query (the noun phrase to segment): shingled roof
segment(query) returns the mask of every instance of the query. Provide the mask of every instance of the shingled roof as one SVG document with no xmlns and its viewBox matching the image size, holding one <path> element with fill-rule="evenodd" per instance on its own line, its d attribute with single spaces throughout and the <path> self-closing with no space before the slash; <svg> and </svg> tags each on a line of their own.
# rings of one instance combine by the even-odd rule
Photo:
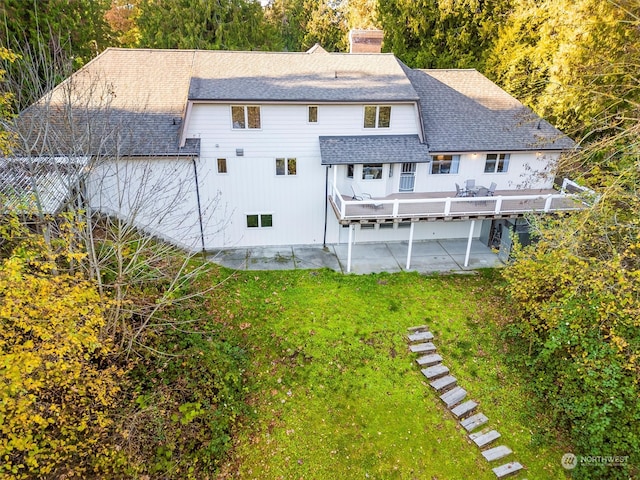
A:
<svg viewBox="0 0 640 480">
<path fill-rule="evenodd" d="M 196 100 L 239 101 L 286 101 L 323 102 L 377 102 L 418 101 L 418 96 L 395 56 L 391 54 L 357 54 L 329 53 L 317 45 L 306 53 L 277 52 L 254 52 L 200 51 L 194 52 L 191 84 L 189 90 L 189 99 Z"/>
<path fill-rule="evenodd" d="M 199 142 L 190 140 L 181 148 L 179 142 L 187 101 L 240 102 L 297 102 L 320 103 L 419 102 L 427 145 L 431 152 L 558 150 L 573 148 L 573 142 L 475 70 L 411 70 L 391 54 L 354 54 L 328 53 L 318 45 L 305 53 L 134 49 L 108 49 L 59 86 L 49 95 L 23 113 L 19 120 L 25 147 L 21 155 L 111 155 L 117 152 L 122 155 L 195 155 L 199 153 Z M 358 145 L 374 153 L 362 140 L 344 139 L 341 146 L 350 151 Z M 411 152 L 417 152 L 412 140 L 411 145 L 401 142 Z"/>
<path fill-rule="evenodd" d="M 323 165 L 367 163 L 401 163 L 405 162 L 416 163 L 426 162 L 430 160 L 428 147 L 422 143 L 417 135 L 369 135 L 365 136 L 323 136 L 319 137 L 322 161 Z"/>
<path fill-rule="evenodd" d="M 405 67 L 407 75 L 420 97 L 421 111 L 425 135 L 430 151 L 435 152 L 511 151 L 542 150 L 564 150 L 573 148 L 575 144 L 572 140 L 477 71 L 472 69 L 460 70 L 415 70 Z"/>
</svg>

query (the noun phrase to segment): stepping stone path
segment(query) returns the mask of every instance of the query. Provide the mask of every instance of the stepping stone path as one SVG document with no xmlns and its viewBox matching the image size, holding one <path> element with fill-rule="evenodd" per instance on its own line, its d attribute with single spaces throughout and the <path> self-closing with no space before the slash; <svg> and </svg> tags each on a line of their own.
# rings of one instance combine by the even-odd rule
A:
<svg viewBox="0 0 640 480">
<path fill-rule="evenodd" d="M 444 391 L 453 387 L 457 384 L 457 380 L 454 376 L 447 375 L 431 382 L 430 385 L 437 391 Z"/>
<path fill-rule="evenodd" d="M 426 324 L 409 328 L 407 337 L 409 344 L 409 348 L 412 353 L 423 354 L 416 361 L 423 375 L 431 381 L 430 386 L 439 394 L 441 399 L 452 413 L 459 421 L 461 426 L 469 433 L 469 437 L 481 450 L 482 456 L 489 462 L 501 459 L 514 452 L 506 446 L 489 447 L 489 446 L 502 435 L 495 430 L 485 430 L 472 433 L 488 422 L 488 418 L 482 413 L 474 413 L 479 404 L 472 400 L 464 401 L 467 393 L 462 387 L 458 386 L 456 378 L 449 374 L 449 369 L 442 364 L 442 357 L 435 353 L 436 347 L 432 342 L 434 336 L 429 330 Z M 513 461 L 491 469 L 497 478 L 501 479 L 516 473 L 524 468 L 519 462 Z"/>
</svg>

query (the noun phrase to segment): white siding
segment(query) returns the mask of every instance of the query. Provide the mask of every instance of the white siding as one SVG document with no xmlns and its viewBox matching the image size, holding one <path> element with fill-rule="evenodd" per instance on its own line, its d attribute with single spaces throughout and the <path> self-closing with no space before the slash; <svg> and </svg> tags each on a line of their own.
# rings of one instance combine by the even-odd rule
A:
<svg viewBox="0 0 640 480">
<path fill-rule="evenodd" d="M 212 227 L 205 227 L 207 248 L 235 246 L 301 244 L 322 243 L 324 232 L 325 192 L 325 168 L 321 164 L 318 136 L 325 135 L 414 134 L 418 133 L 413 104 L 393 105 L 391 111 L 391 124 L 390 128 L 368 129 L 363 128 L 364 105 L 318 105 L 318 123 L 307 123 L 307 105 L 261 105 L 261 129 L 232 129 L 230 105 L 198 104 L 192 107 L 186 138 L 201 138 L 201 157 L 198 163 L 201 195 L 205 199 L 211 199 L 220 191 L 220 203 Z M 275 169 L 275 158 L 297 158 L 297 172 L 296 176 L 276 176 Z M 246 228 L 246 214 L 273 214 L 273 228 Z M 336 242 L 338 229 L 333 212 L 328 210 L 329 227 L 327 240 L 330 244 Z M 228 174 L 217 174 L 217 158 L 227 158 Z M 223 232 L 219 230 L 220 222 L 227 222 Z M 236 149 L 243 149 L 243 156 L 236 156 Z"/>
<path fill-rule="evenodd" d="M 468 238 L 470 226 L 470 221 L 454 221 L 452 222 L 416 222 L 414 228 L 414 240 L 464 239 Z M 358 242 L 406 241 L 408 241 L 410 229 L 407 226 L 403 228 L 399 224 L 395 224 L 392 228 L 380 228 L 380 225 L 374 225 L 373 229 L 362 228 L 359 224 L 355 227 L 353 241 Z M 348 243 L 348 228 L 341 228 L 339 243 Z M 483 221 L 476 221 L 473 234 L 474 239 L 480 236 Z"/>
<path fill-rule="evenodd" d="M 104 213 L 117 216 L 143 230 L 192 251 L 198 251 L 201 247 L 199 221 L 193 164 L 190 159 L 122 158 L 117 160 L 103 161 L 93 167 L 87 182 L 90 208 Z"/>
<path fill-rule="evenodd" d="M 418 165 L 418 171 L 416 181 L 416 191 L 429 192 L 455 192 L 455 182 L 462 187 L 467 179 L 475 179 L 477 185 L 489 186 L 492 182 L 496 182 L 498 190 L 523 189 L 534 189 L 551 188 L 553 184 L 550 168 L 555 164 L 559 154 L 537 154 L 533 152 L 526 153 L 511 153 L 507 172 L 501 173 L 484 173 L 484 169 L 486 157 L 486 153 L 470 154 L 464 154 L 460 156 L 459 170 L 457 174 L 429 174 L 429 164 Z"/>
<path fill-rule="evenodd" d="M 184 138 L 200 138 L 201 154 L 196 162 L 206 249 L 240 246 L 315 244 L 323 243 L 325 223 L 325 176 L 328 167 L 322 166 L 318 136 L 354 135 L 417 134 L 419 129 L 413 104 L 392 105 L 390 128 L 368 129 L 363 128 L 364 105 L 318 105 L 318 123 L 307 123 L 307 105 L 261 105 L 261 129 L 232 129 L 229 104 L 195 104 L 190 112 Z M 105 164 L 96 168 L 90 184 L 92 206 L 130 218 L 137 225 L 192 250 L 200 249 L 200 231 L 194 165 L 190 159 L 131 160 Z M 488 186 L 495 180 L 499 189 L 542 188 L 551 186 L 551 178 L 540 175 L 558 156 L 530 153 L 511 153 L 508 173 L 484 174 L 485 153 L 461 155 L 459 174 L 429 175 L 430 163 L 418 163 L 415 176 L 415 192 L 455 192 L 455 183 L 463 184 L 466 179 L 475 178 L 477 184 Z M 351 194 L 351 184 L 357 180 L 362 191 L 381 197 L 398 191 L 401 167 L 395 164 L 393 177 L 389 177 L 390 164 L 384 164 L 381 179 L 362 179 L 362 164 L 356 164 L 353 180 L 346 178 L 346 165 L 328 168 L 329 181 L 335 180 L 343 194 Z M 467 238 L 469 222 L 425 222 L 415 225 L 414 239 Z M 376 227 L 371 230 L 357 228 L 356 241 L 407 240 L 409 230 L 405 228 L 382 228 Z M 326 243 L 345 242 L 347 229 L 340 227 L 330 206 L 327 212 Z M 275 158 L 296 158 L 296 175 L 276 175 Z M 251 214 L 272 214 L 273 227 L 247 228 L 247 216 Z M 226 158 L 227 173 L 217 173 L 217 158 Z M 479 236 L 480 225 L 478 221 L 474 235 Z"/>
</svg>

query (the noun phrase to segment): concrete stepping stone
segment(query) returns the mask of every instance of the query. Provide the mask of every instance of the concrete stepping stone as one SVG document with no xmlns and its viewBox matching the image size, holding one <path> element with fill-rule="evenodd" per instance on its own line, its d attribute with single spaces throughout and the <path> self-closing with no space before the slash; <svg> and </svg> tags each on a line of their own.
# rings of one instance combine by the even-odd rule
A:
<svg viewBox="0 0 640 480">
<path fill-rule="evenodd" d="M 481 448 L 491 443 L 501 436 L 496 430 L 492 430 L 485 433 L 479 432 L 481 433 L 473 433 L 469 435 L 470 439 L 479 447 Z"/>
<path fill-rule="evenodd" d="M 440 355 L 436 354 L 430 354 L 421 357 L 417 359 L 416 360 L 419 366 L 424 367 L 426 367 L 434 365 L 442 362 L 442 358 Z"/>
<path fill-rule="evenodd" d="M 490 462 L 504 457 L 512 453 L 512 450 L 502 444 L 501 446 L 496 447 L 483 451 L 482 454 L 485 459 Z"/>
<path fill-rule="evenodd" d="M 434 344 L 430 342 L 426 342 L 428 343 L 423 343 L 414 345 L 410 345 L 410 351 L 413 353 L 430 353 L 435 352 L 436 348 Z"/>
<path fill-rule="evenodd" d="M 425 332 L 421 331 L 408 335 L 408 339 L 410 343 L 428 342 L 434 338 L 434 336 L 431 332 L 427 331 Z"/>
<path fill-rule="evenodd" d="M 478 404 L 472 400 L 463 403 L 455 407 L 451 411 L 456 418 L 460 418 L 464 417 L 472 412 L 476 408 Z"/>
<path fill-rule="evenodd" d="M 489 420 L 483 413 L 478 413 L 460 421 L 463 428 L 468 432 L 470 432 L 483 425 Z"/>
<path fill-rule="evenodd" d="M 467 392 L 462 388 L 458 386 L 452 389 L 440 396 L 441 400 L 447 405 L 447 408 L 450 408 L 459 403 L 466 397 Z"/>
<path fill-rule="evenodd" d="M 413 333 L 423 331 L 427 331 L 429 330 L 427 325 L 420 325 L 418 326 L 408 327 L 407 330 L 411 333 Z"/>
<path fill-rule="evenodd" d="M 496 476 L 500 479 L 517 472 L 524 467 L 518 462 L 511 462 L 492 469 Z"/>
<path fill-rule="evenodd" d="M 454 387 L 457 383 L 457 379 L 452 376 L 448 375 L 437 379 L 430 383 L 431 387 L 432 387 L 437 391 L 442 391 Z"/>
<path fill-rule="evenodd" d="M 427 379 L 435 379 L 439 377 L 443 376 L 449 373 L 449 369 L 445 366 L 441 364 L 440 364 L 420 370 Z"/>
</svg>

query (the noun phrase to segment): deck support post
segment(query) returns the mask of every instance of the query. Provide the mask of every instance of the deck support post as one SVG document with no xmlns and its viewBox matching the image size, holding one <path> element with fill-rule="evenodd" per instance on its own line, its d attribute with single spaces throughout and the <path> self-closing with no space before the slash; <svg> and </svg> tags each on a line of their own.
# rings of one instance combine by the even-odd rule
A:
<svg viewBox="0 0 640 480">
<path fill-rule="evenodd" d="M 468 267 L 470 255 L 471 247 L 475 225 L 475 220 L 471 220 L 471 223 L 469 232 L 467 245 L 464 264 L 464 267 Z"/>
<path fill-rule="evenodd" d="M 412 250 L 412 245 L 413 241 L 414 231 L 415 222 L 411 222 L 410 227 L 409 235 L 408 248 L 407 254 L 406 269 L 407 271 L 410 267 L 411 258 Z"/>
<path fill-rule="evenodd" d="M 351 269 L 352 249 L 353 228 L 354 226 L 353 224 L 349 224 L 348 230 L 348 241 L 347 262 L 347 273 L 350 273 Z"/>
</svg>

